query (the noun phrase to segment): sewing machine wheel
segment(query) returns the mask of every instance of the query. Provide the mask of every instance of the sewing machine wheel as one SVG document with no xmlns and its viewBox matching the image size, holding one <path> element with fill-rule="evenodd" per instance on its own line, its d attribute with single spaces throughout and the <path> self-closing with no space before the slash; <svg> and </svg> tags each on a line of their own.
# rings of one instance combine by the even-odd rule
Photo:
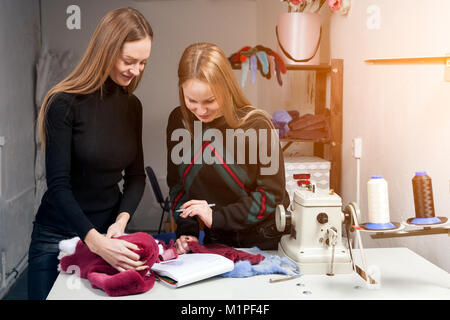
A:
<svg viewBox="0 0 450 320">
<path fill-rule="evenodd" d="M 276 208 L 275 218 L 277 230 L 280 232 L 281 232 L 285 231 L 286 225 L 286 214 L 284 206 L 282 204 L 278 204 Z"/>
<path fill-rule="evenodd" d="M 348 225 L 350 226 L 354 225 L 359 226 L 361 220 L 361 216 L 359 207 L 358 206 L 355 202 L 351 202 L 346 206 L 344 211 L 346 214 L 346 223 L 350 224 Z"/>
</svg>

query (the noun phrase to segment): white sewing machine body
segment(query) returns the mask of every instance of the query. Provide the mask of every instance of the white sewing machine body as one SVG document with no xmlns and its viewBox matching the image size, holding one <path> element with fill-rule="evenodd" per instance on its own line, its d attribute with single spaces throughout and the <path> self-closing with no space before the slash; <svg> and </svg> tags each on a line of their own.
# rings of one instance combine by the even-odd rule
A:
<svg viewBox="0 0 450 320">
<path fill-rule="evenodd" d="M 277 207 L 276 217 L 277 227 L 279 231 L 283 231 L 286 226 L 286 218 L 291 218 L 291 234 L 282 236 L 278 248 L 279 254 L 287 257 L 297 264 L 302 274 L 326 274 L 353 273 L 353 268 L 349 250 L 342 245 L 342 225 L 344 221 L 344 214 L 342 211 L 342 201 L 338 194 L 326 192 L 313 192 L 316 190 L 299 189 L 294 192 L 294 198 L 286 214 L 282 205 Z"/>
</svg>

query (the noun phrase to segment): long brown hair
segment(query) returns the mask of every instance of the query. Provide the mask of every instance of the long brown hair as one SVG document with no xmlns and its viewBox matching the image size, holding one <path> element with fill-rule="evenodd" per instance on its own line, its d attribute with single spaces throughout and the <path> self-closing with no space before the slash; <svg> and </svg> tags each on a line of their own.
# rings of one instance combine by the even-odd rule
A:
<svg viewBox="0 0 450 320">
<path fill-rule="evenodd" d="M 63 92 L 77 94 L 88 94 L 102 88 L 103 83 L 105 82 L 119 57 L 124 43 L 144 39 L 148 37 L 153 40 L 153 31 L 149 23 L 140 12 L 132 8 L 119 8 L 108 13 L 104 16 L 98 25 L 91 39 L 88 47 L 78 66 L 63 80 L 48 91 L 44 98 L 38 117 L 39 132 L 43 151 L 45 152 L 46 134 L 45 124 L 47 112 L 52 98 L 58 93 Z M 141 79 L 143 72 L 141 72 L 139 76 L 133 79 L 130 84 L 126 87 L 126 91 L 130 94 L 136 89 Z"/>
<path fill-rule="evenodd" d="M 179 85 L 179 95 L 182 113 L 187 127 L 191 133 L 190 112 L 185 103 L 182 85 L 188 80 L 193 79 L 197 79 L 208 83 L 220 106 L 225 120 L 230 127 L 235 128 L 239 128 L 258 118 L 266 121 L 269 127 L 274 128 L 270 118 L 266 112 L 251 105 L 240 87 L 229 62 L 223 51 L 217 45 L 210 43 L 194 43 L 186 48 L 180 60 L 178 69 Z M 244 114 L 237 111 L 244 108 L 247 110 Z"/>
</svg>

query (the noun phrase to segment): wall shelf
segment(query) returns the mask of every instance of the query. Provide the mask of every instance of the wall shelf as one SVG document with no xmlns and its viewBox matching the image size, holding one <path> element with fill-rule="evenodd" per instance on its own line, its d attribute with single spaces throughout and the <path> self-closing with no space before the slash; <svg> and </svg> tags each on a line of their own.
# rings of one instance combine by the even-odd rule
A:
<svg viewBox="0 0 450 320">
<path fill-rule="evenodd" d="M 408 57 L 386 58 L 379 58 L 367 59 L 363 61 L 370 64 L 396 65 L 403 64 L 445 64 L 444 77 L 445 81 L 450 82 L 450 53 L 449 55 L 441 56 L 416 57 Z"/>
<path fill-rule="evenodd" d="M 315 90 L 315 114 L 326 114 L 326 98 L 327 76 L 330 75 L 330 107 L 329 111 L 330 119 L 330 130 L 331 132 L 329 141 L 321 141 L 293 139 L 281 139 L 281 141 L 286 143 L 283 147 L 283 151 L 294 143 L 301 142 L 314 142 L 314 156 L 326 159 L 331 162 L 330 175 L 330 187 L 340 195 L 341 189 L 342 146 L 343 106 L 343 69 L 344 63 L 343 59 L 331 59 L 331 64 L 309 65 L 288 65 L 286 70 L 299 71 L 316 71 Z M 328 146 L 328 156 L 325 158 L 325 146 Z"/>
<path fill-rule="evenodd" d="M 331 64 L 309 65 L 287 65 L 286 69 L 290 71 L 316 71 L 315 90 L 315 114 L 324 114 L 329 112 L 326 107 L 327 77 L 330 74 L 330 106 L 329 110 L 330 122 L 330 139 L 326 141 L 296 139 L 288 138 L 279 140 L 284 144 L 283 151 L 287 150 L 292 143 L 310 142 L 314 143 L 314 156 L 326 159 L 331 162 L 330 175 L 330 187 L 339 194 L 341 190 L 342 142 L 342 133 L 343 117 L 342 113 L 343 107 L 343 59 L 331 59 Z M 327 157 L 325 157 L 325 146 L 328 147 Z M 232 69 L 239 70 L 240 66 L 236 65 Z"/>
<path fill-rule="evenodd" d="M 329 141 L 324 139 L 314 140 L 303 139 L 285 138 L 281 138 L 280 141 L 281 142 L 285 143 L 282 148 L 283 151 L 286 151 L 293 143 L 302 142 L 322 143 L 329 143 Z"/>
<path fill-rule="evenodd" d="M 342 133 L 343 117 L 342 113 L 343 107 L 343 59 L 331 59 L 331 64 L 309 65 L 285 65 L 288 71 L 316 71 L 315 92 L 315 114 L 322 114 L 326 113 L 326 97 L 327 75 L 329 74 L 331 78 L 330 93 L 330 111 L 329 109 L 331 137 L 328 141 L 307 140 L 287 138 L 279 140 L 286 144 L 282 147 L 283 151 L 287 150 L 293 143 L 310 142 L 314 143 L 314 156 L 325 158 L 325 144 L 329 147 L 328 157 L 325 159 L 331 162 L 330 175 L 330 187 L 339 194 L 341 190 L 342 143 Z M 240 65 L 232 65 L 233 70 L 241 70 Z"/>
<path fill-rule="evenodd" d="M 286 65 L 286 69 L 289 70 L 297 70 L 310 71 L 329 72 L 331 69 L 331 65 L 327 64 L 322 64 L 318 65 Z M 234 64 L 232 68 L 235 70 L 239 70 L 242 68 L 239 66 L 235 65 Z"/>
<path fill-rule="evenodd" d="M 326 142 L 314 142 L 314 156 L 325 158 L 330 161 L 331 165 L 330 172 L 330 188 L 334 189 L 339 194 L 341 194 L 341 178 L 342 156 L 343 118 L 343 83 L 344 59 L 331 59 L 330 65 L 321 65 L 316 69 L 315 94 L 315 114 L 323 114 L 327 113 L 326 102 L 327 76 L 330 75 L 330 104 L 329 108 L 330 130 L 330 139 Z M 328 149 L 327 157 L 325 157 L 325 145 Z M 308 69 L 293 69 L 296 70 L 310 70 Z"/>
<path fill-rule="evenodd" d="M 377 58 L 367 59 L 363 61 L 370 64 L 446 64 L 450 63 L 450 55 L 446 56 L 439 56 L 417 57 L 405 57 Z"/>
<path fill-rule="evenodd" d="M 286 66 L 287 70 L 297 70 L 314 71 L 329 72 L 331 69 L 331 65 L 327 64 L 322 64 L 318 65 L 288 65 Z"/>
</svg>

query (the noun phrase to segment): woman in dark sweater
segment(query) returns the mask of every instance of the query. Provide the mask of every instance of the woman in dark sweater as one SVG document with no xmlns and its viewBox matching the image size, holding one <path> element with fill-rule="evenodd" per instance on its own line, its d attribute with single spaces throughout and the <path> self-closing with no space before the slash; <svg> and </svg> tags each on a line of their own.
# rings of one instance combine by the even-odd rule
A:
<svg viewBox="0 0 450 320">
<path fill-rule="evenodd" d="M 246 247 L 257 246 L 263 249 L 275 249 L 281 236 L 275 226 L 274 215 L 276 204 L 289 205 L 289 198 L 285 188 L 284 162 L 277 134 L 267 114 L 251 105 L 241 90 L 223 50 L 212 44 L 200 43 L 189 46 L 182 55 L 178 70 L 180 102 L 181 106 L 173 110 L 170 115 L 167 128 L 168 170 L 167 180 L 169 185 L 171 202 L 177 226 L 177 236 L 176 247 L 179 253 L 189 252 L 188 241 L 198 241 L 199 228 L 205 227 L 205 242 L 221 243 L 236 247 Z"/>
<path fill-rule="evenodd" d="M 140 202 L 145 186 L 145 175 L 143 165 L 142 134 L 142 105 L 133 92 L 141 79 L 145 64 L 150 54 L 153 32 L 148 22 L 138 11 L 128 8 L 113 10 L 101 20 L 80 63 L 69 76 L 50 90 L 45 97 L 38 119 L 46 164 L 47 190 L 43 197 L 35 219 L 29 253 L 29 280 L 28 287 L 30 299 L 45 299 L 58 275 L 57 268 L 58 242 L 77 235 L 87 244 L 91 251 L 99 255 L 119 271 L 143 268 L 143 263 L 132 250 L 138 248 L 133 244 L 113 237 L 122 235 L 129 220 Z M 124 183 L 122 192 L 117 184 L 123 179 Z"/>
</svg>

